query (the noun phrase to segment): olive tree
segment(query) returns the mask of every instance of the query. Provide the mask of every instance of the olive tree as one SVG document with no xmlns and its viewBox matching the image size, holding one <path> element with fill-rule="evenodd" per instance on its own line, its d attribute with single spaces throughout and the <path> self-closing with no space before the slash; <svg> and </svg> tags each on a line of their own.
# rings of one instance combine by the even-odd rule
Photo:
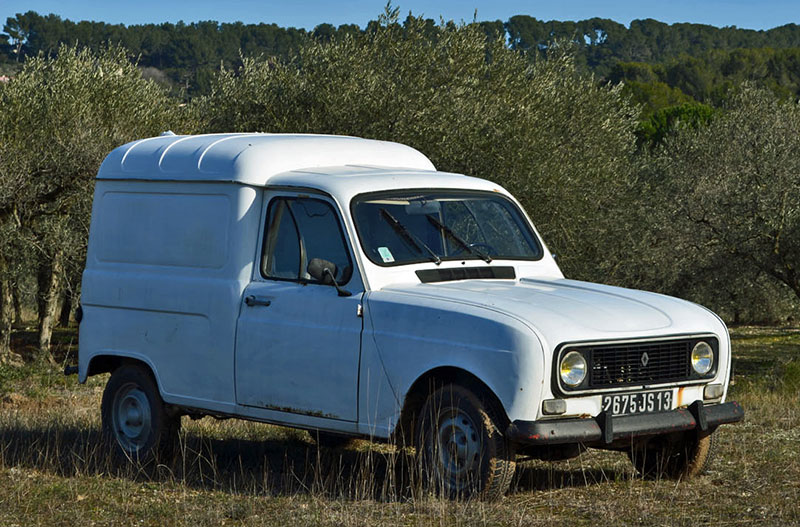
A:
<svg viewBox="0 0 800 527">
<path fill-rule="evenodd" d="M 640 193 L 649 204 L 643 207 L 636 271 L 644 284 L 708 304 L 736 321 L 774 319 L 797 306 L 800 294 L 800 106 L 795 102 L 781 102 L 768 92 L 744 85 L 722 113 L 707 126 L 696 130 L 687 128 L 667 139 L 664 146 L 647 159 L 648 173 L 643 179 Z"/>
<path fill-rule="evenodd" d="M 4 143 L 0 143 L 0 253 L 0 364 L 9 363 L 18 363 L 21 359 L 18 354 L 12 353 L 10 345 L 12 328 L 14 320 L 14 304 L 13 292 L 18 286 L 19 279 L 24 273 L 22 266 L 30 260 L 32 244 L 27 243 L 20 216 L 20 197 L 24 183 L 24 174 L 28 168 L 27 159 L 21 156 L 16 156 L 2 148 Z M 0 99 L 4 87 L 0 84 Z"/>
<path fill-rule="evenodd" d="M 617 228 L 613 212 L 630 192 L 630 160 L 635 148 L 635 112 L 616 88 L 598 87 L 592 78 L 577 74 L 571 55 L 556 48 L 547 59 L 534 60 L 508 48 L 503 40 L 488 40 L 478 24 L 433 26 L 410 15 L 402 25 L 397 23 L 396 13 L 389 13 L 363 34 L 327 42 L 311 41 L 288 63 L 245 57 L 241 69 L 220 73 L 209 96 L 197 100 L 193 107 L 209 131 L 307 132 L 341 134 L 396 141 L 411 145 L 429 156 L 439 170 L 461 172 L 495 181 L 517 194 L 571 275 L 604 280 L 613 268 L 602 255 L 615 237 L 608 232 Z"/>
<path fill-rule="evenodd" d="M 0 262 L 0 274 L 3 314 L 0 335 L 8 334 L 6 289 L 24 263 L 24 272 L 38 276 L 39 287 L 39 346 L 42 351 L 48 351 L 59 298 L 69 278 L 80 274 L 84 258 L 94 177 L 104 156 L 113 148 L 134 139 L 154 135 L 168 128 L 180 126 L 177 104 L 155 83 L 142 79 L 139 69 L 128 58 L 123 48 L 111 47 L 97 53 L 62 45 L 55 56 L 28 59 L 20 73 L 0 90 L 0 190 L 0 230 L 3 258 Z M 9 347 L 0 340 L 0 347 Z"/>
</svg>

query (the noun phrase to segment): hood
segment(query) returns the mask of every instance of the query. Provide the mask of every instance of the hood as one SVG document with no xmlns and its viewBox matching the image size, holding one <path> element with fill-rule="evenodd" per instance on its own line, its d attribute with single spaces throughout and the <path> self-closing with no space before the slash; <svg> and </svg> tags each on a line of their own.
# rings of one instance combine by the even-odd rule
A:
<svg viewBox="0 0 800 527">
<path fill-rule="evenodd" d="M 491 280 L 475 280 L 390 286 L 383 290 L 418 295 L 479 306 L 517 318 L 529 326 L 552 346 L 568 341 L 599 340 L 672 335 L 691 333 L 707 333 L 712 329 L 719 332 L 721 324 L 711 312 L 693 303 L 654 293 L 564 279 L 541 279 L 523 278 L 517 281 Z"/>
</svg>

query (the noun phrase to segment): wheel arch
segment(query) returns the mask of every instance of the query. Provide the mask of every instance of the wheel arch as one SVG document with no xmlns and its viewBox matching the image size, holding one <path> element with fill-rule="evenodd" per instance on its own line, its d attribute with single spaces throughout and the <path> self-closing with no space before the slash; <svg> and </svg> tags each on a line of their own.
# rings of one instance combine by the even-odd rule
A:
<svg viewBox="0 0 800 527">
<path fill-rule="evenodd" d="M 123 366 L 137 366 L 143 369 L 153 380 L 161 396 L 163 397 L 163 391 L 154 367 L 151 363 L 143 358 L 114 354 L 98 354 L 90 357 L 86 372 L 86 377 L 104 373 L 112 373 Z"/>
<path fill-rule="evenodd" d="M 439 366 L 425 372 L 414 381 L 406 393 L 398 422 L 393 433 L 394 439 L 402 444 L 413 444 L 415 431 L 415 421 L 429 395 L 442 386 L 448 384 L 456 384 L 471 390 L 477 395 L 488 398 L 490 403 L 494 404 L 507 425 L 509 420 L 504 407 L 498 396 L 487 384 L 474 374 L 462 368 L 454 366 Z M 501 431 L 505 432 L 505 426 Z"/>
</svg>

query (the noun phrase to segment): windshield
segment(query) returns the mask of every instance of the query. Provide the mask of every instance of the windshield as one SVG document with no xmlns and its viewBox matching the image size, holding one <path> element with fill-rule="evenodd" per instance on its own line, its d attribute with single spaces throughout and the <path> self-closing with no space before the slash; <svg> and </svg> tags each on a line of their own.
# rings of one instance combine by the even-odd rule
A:
<svg viewBox="0 0 800 527">
<path fill-rule="evenodd" d="M 403 190 L 360 195 L 353 200 L 352 210 L 362 247 L 371 261 L 382 266 L 397 265 L 430 261 L 437 264 L 445 260 L 482 260 L 488 263 L 493 259 L 511 259 L 534 260 L 541 258 L 541 247 L 518 207 L 511 201 L 498 193 L 459 191 L 415 191 Z"/>
</svg>

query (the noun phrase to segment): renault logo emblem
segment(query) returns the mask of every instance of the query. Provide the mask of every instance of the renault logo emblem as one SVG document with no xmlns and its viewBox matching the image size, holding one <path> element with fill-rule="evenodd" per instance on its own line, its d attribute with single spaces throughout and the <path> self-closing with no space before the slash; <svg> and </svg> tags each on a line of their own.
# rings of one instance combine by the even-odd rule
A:
<svg viewBox="0 0 800 527">
<path fill-rule="evenodd" d="M 641 363 L 643 367 L 646 367 L 649 361 L 649 357 L 647 353 L 648 352 L 644 352 L 641 357 Z"/>
</svg>

